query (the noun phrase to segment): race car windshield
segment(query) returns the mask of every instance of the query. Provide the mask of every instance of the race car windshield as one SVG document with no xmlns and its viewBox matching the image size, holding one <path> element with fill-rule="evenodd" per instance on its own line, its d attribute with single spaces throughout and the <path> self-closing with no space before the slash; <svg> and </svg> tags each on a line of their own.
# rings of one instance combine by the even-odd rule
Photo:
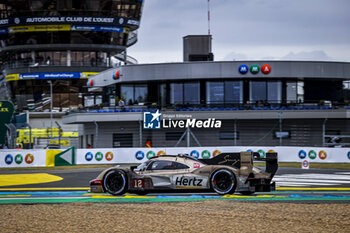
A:
<svg viewBox="0 0 350 233">
<path fill-rule="evenodd" d="M 143 163 L 138 166 L 137 167 L 134 171 L 136 172 L 139 171 L 144 171 L 150 162 L 150 160 L 147 161 Z"/>
</svg>

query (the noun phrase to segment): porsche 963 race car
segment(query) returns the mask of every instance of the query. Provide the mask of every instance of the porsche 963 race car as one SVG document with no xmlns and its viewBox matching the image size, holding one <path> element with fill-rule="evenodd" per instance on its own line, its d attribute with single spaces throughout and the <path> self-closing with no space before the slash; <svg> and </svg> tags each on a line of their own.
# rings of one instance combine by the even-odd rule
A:
<svg viewBox="0 0 350 233">
<path fill-rule="evenodd" d="M 200 190 L 213 191 L 220 195 L 231 194 L 237 191 L 245 195 L 257 192 L 266 192 L 275 190 L 275 183 L 271 181 L 278 168 L 277 157 L 277 153 L 266 153 L 266 157 L 262 158 L 259 153 L 249 152 L 242 152 L 238 153 L 223 153 L 210 159 L 196 159 L 187 155 L 165 155 L 153 158 L 137 166 L 133 166 L 129 168 L 117 166 L 106 169 L 90 182 L 90 192 L 107 192 L 113 195 L 121 195 L 127 192 L 141 194 L 145 194 L 151 192 L 170 191 L 196 191 Z M 265 170 L 253 166 L 253 160 L 264 161 L 266 162 Z"/>
</svg>

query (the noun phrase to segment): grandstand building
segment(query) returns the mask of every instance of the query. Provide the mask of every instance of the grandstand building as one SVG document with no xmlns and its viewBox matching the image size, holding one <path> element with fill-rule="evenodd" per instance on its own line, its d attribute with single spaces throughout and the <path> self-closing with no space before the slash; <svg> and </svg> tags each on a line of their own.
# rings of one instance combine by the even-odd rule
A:
<svg viewBox="0 0 350 233">
<path fill-rule="evenodd" d="M 90 104 L 86 105 L 85 112 L 72 113 L 62 118 L 64 123 L 73 124 L 85 124 L 79 144 L 83 147 L 94 142 L 96 147 L 143 147 L 146 141 L 152 140 L 152 147 L 185 146 L 189 145 L 214 146 L 348 146 L 350 132 L 349 115 L 350 117 L 349 95 L 350 63 L 346 62 L 300 61 L 213 61 L 210 44 L 211 36 L 184 36 L 184 45 L 192 42 L 196 46 L 184 51 L 184 62 L 178 63 L 141 64 L 109 69 L 88 79 L 91 95 L 106 100 L 102 106 L 95 108 Z M 209 118 L 221 121 L 221 128 L 190 127 L 190 132 L 183 127 L 169 126 L 169 121 L 195 119 L 204 121 Z M 158 110 L 162 115 L 161 127 L 154 129 L 146 129 L 144 112 L 153 112 Z M 121 98 L 126 106 L 115 106 Z"/>
<path fill-rule="evenodd" d="M 143 4 L 143 0 L 86 0 L 82 1 L 54 0 L 9 0 L 0 2 L 0 57 L 2 73 L 0 86 L 7 85 L 11 99 L 15 104 L 18 111 L 28 110 L 33 111 L 48 111 L 50 107 L 50 85 L 52 85 L 53 95 L 53 108 L 57 111 L 65 111 L 72 108 L 77 108 L 83 105 L 84 100 L 98 105 L 104 101 L 100 99 L 90 99 L 83 94 L 87 92 L 85 85 L 88 77 L 110 68 L 118 66 L 120 62 L 127 63 L 135 63 L 126 53 L 127 48 L 137 42 L 137 30 L 140 24 L 141 12 Z"/>
</svg>

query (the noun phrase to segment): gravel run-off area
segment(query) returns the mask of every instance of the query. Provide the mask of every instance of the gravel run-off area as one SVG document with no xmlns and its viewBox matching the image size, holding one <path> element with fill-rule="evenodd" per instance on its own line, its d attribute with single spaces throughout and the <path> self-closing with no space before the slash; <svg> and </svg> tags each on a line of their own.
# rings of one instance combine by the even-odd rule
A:
<svg viewBox="0 0 350 233">
<path fill-rule="evenodd" d="M 55 204 L 8 204 L 0 205 L 0 232 L 6 232 L 137 232 L 350 232 L 350 203 L 318 204 L 268 203 L 242 202 L 224 200 L 206 200 L 208 201 L 188 202 L 136 203 L 77 203 Z"/>
</svg>

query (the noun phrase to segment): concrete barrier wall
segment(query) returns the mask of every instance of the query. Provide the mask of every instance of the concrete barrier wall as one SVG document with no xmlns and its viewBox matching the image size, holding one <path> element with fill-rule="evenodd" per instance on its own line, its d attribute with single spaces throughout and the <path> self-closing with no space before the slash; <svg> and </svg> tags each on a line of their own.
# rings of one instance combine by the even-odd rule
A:
<svg viewBox="0 0 350 233">
<path fill-rule="evenodd" d="M 70 159 L 65 156 L 59 155 L 64 159 L 75 161 L 74 164 L 99 164 L 132 163 L 140 163 L 145 161 L 152 157 L 164 154 L 174 155 L 181 154 L 188 154 L 197 158 L 211 158 L 222 152 L 229 152 L 252 151 L 260 153 L 263 157 L 268 152 L 277 152 L 279 161 L 282 162 L 300 162 L 306 159 L 311 162 L 324 163 L 350 163 L 350 148 L 332 148 L 310 147 L 188 147 L 170 148 L 112 148 L 90 149 L 76 149 L 74 153 L 70 153 L 76 158 Z M 19 167 L 42 166 L 52 166 L 53 164 L 55 153 L 59 154 L 62 150 L 0 150 L 0 167 Z"/>
</svg>

